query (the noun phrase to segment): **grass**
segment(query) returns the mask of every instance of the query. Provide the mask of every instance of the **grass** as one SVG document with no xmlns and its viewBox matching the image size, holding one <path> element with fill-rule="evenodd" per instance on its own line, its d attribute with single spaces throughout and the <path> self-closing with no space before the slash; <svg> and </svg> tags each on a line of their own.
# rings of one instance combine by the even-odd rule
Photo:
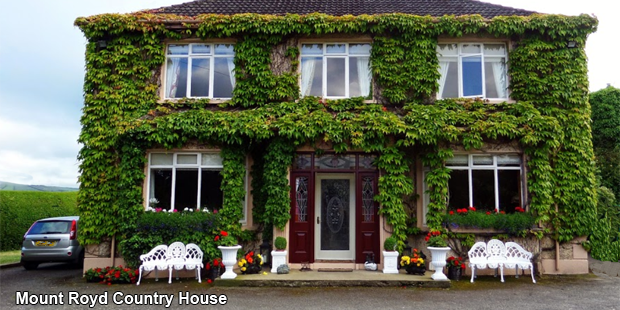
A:
<svg viewBox="0 0 620 310">
<path fill-rule="evenodd" d="M 16 263 L 20 261 L 21 255 L 21 250 L 16 250 L 12 251 L 6 251 L 0 252 L 0 264 Z"/>
</svg>

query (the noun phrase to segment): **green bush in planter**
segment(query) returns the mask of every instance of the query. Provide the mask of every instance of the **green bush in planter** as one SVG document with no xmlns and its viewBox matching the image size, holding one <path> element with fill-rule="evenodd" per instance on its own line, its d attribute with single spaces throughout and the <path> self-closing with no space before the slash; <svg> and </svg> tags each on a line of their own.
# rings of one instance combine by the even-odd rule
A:
<svg viewBox="0 0 620 310">
<path fill-rule="evenodd" d="M 384 241 L 384 250 L 387 251 L 396 251 L 397 244 L 397 240 L 395 237 L 391 236 Z"/>
<path fill-rule="evenodd" d="M 521 235 L 529 229 L 531 229 L 535 223 L 535 218 L 529 212 L 517 212 L 509 214 L 481 211 L 470 211 L 460 213 L 446 214 L 443 221 L 445 226 L 452 229 L 459 228 L 493 229 L 501 230 L 513 235 Z"/>
<path fill-rule="evenodd" d="M 279 237 L 281 236 L 277 237 L 276 236 L 274 244 L 276 249 L 279 250 L 285 250 L 287 245 L 287 240 L 283 237 Z"/>
</svg>

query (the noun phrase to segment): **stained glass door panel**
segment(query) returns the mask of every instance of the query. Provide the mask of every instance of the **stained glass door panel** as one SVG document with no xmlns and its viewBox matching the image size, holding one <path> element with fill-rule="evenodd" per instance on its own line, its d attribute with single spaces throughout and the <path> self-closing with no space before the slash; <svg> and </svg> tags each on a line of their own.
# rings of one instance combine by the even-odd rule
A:
<svg viewBox="0 0 620 310">
<path fill-rule="evenodd" d="M 317 176 L 317 187 L 321 190 L 317 194 L 319 203 L 317 213 L 317 258 L 328 259 L 353 259 L 354 248 L 353 237 L 355 223 L 354 218 L 354 180 L 353 175 L 330 174 Z"/>
</svg>

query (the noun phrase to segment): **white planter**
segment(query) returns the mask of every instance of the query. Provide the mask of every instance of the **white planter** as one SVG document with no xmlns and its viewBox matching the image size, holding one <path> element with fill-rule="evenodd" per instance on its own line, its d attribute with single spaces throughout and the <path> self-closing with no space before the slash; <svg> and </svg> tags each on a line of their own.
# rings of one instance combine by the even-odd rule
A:
<svg viewBox="0 0 620 310">
<path fill-rule="evenodd" d="M 431 253 L 432 259 L 431 263 L 435 270 L 435 273 L 430 277 L 434 280 L 449 280 L 443 272 L 443 268 L 446 264 L 446 259 L 447 253 L 452 249 L 449 247 L 427 247 Z"/>
<path fill-rule="evenodd" d="M 383 273 L 391 274 L 395 274 L 399 273 L 398 268 L 398 260 L 399 252 L 397 251 L 383 251 Z"/>
<path fill-rule="evenodd" d="M 271 263 L 272 263 L 271 273 L 277 273 L 277 268 L 282 265 L 287 264 L 286 255 L 287 257 L 287 251 L 285 250 L 275 250 L 271 252 L 272 259 Z"/>
<path fill-rule="evenodd" d="M 221 279 L 235 279 L 238 275 L 232 270 L 237 262 L 237 251 L 241 248 L 240 244 L 235 246 L 218 246 L 222 253 L 222 262 L 224 263 L 226 271 L 222 274 Z"/>
</svg>

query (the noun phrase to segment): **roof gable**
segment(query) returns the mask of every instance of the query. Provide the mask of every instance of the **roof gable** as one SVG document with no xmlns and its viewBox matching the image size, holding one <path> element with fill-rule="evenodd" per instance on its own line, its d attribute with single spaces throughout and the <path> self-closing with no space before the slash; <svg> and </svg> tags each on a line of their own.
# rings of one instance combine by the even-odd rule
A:
<svg viewBox="0 0 620 310">
<path fill-rule="evenodd" d="M 273 15 L 298 14 L 303 15 L 313 13 L 322 13 L 335 16 L 350 15 L 356 16 L 365 14 L 369 15 L 391 13 L 402 13 L 423 16 L 429 15 L 435 17 L 447 15 L 467 15 L 478 14 L 485 18 L 492 18 L 498 16 L 527 16 L 537 12 L 507 7 L 473 0 L 197 0 L 191 2 L 165 7 L 153 10 L 155 14 L 173 14 L 183 16 L 196 16 L 202 14 L 220 14 L 229 15 L 247 13 L 268 14 Z"/>
</svg>

